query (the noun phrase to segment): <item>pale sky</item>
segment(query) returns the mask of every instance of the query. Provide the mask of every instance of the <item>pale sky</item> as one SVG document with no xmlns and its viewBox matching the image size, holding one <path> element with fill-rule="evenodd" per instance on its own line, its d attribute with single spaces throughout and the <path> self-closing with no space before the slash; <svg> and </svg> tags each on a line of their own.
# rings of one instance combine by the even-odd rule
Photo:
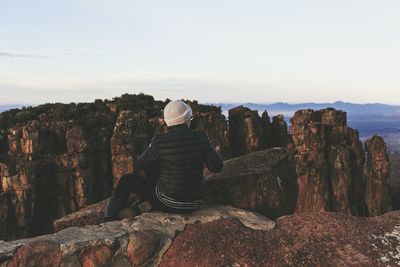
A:
<svg viewBox="0 0 400 267">
<path fill-rule="evenodd" d="M 268 103 L 280 101 L 293 103 L 304 102 L 329 102 L 340 100 L 359 103 L 374 102 L 400 104 L 400 0 L 394 0 L 241 0 L 140 0 L 0 0 L 0 103 L 27 103 L 92 101 L 97 98 L 110 98 L 126 93 L 137 93 L 142 92 L 154 95 L 158 99 L 196 99 L 202 102 L 261 102 Z"/>
</svg>

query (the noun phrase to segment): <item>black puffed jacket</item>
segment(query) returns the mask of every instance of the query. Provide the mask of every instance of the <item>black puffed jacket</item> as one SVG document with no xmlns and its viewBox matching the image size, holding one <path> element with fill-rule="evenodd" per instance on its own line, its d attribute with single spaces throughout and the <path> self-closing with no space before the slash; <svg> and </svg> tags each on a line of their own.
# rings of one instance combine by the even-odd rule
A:
<svg viewBox="0 0 400 267">
<path fill-rule="evenodd" d="M 162 134 L 158 134 L 153 137 L 147 149 L 142 153 L 138 159 L 137 164 L 138 169 L 153 172 L 158 169 L 159 175 L 157 185 L 160 192 L 178 201 L 189 201 L 200 200 L 201 196 L 203 177 L 203 169 L 205 165 L 211 172 L 220 172 L 223 167 L 223 162 L 221 157 L 213 148 L 207 135 L 202 131 L 190 129 L 186 124 L 182 124 L 169 127 L 167 132 Z"/>
</svg>

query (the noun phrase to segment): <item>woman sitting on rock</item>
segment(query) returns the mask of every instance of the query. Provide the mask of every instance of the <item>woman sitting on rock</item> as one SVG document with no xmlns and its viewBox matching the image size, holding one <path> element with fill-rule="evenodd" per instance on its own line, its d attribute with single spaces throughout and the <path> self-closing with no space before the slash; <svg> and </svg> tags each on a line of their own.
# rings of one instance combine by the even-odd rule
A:
<svg viewBox="0 0 400 267">
<path fill-rule="evenodd" d="M 193 115 L 190 106 L 182 101 L 172 101 L 164 108 L 164 120 L 168 128 L 166 133 L 154 135 L 147 149 L 139 156 L 134 173 L 125 175 L 121 177 L 113 195 L 109 198 L 105 212 L 104 220 L 109 221 L 124 217 L 132 217 L 150 209 L 174 213 L 182 213 L 194 211 L 201 201 L 201 196 L 204 165 L 212 172 L 220 172 L 223 167 L 222 159 L 212 146 L 206 134 L 202 131 L 189 129 Z M 130 192 L 139 196 L 142 202 L 127 209 L 120 213 L 128 200 Z M 146 174 L 146 178 L 137 174 L 143 170 Z"/>
</svg>

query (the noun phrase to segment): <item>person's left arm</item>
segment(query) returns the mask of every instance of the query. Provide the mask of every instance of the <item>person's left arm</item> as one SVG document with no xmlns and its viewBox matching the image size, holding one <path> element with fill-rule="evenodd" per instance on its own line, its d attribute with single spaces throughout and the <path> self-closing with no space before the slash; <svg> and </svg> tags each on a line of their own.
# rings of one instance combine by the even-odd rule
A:
<svg viewBox="0 0 400 267">
<path fill-rule="evenodd" d="M 153 168 L 158 164 L 159 156 L 159 152 L 158 150 L 156 137 L 153 137 L 149 145 L 145 151 L 140 155 L 137 161 L 137 168 L 139 172 L 141 170 L 146 171 L 150 170 Z"/>
</svg>

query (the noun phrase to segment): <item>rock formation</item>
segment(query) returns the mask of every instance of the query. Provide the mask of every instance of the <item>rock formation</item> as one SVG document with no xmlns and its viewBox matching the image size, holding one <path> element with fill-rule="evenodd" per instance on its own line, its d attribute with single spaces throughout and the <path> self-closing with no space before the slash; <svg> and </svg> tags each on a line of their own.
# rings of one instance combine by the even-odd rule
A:
<svg viewBox="0 0 400 267">
<path fill-rule="evenodd" d="M 162 132 L 166 129 L 162 119 L 162 110 L 167 102 L 155 101 L 151 96 L 141 95 L 125 95 L 110 101 L 97 100 L 93 103 L 77 104 L 49 104 L 21 110 L 12 110 L 0 114 L 0 179 L 2 185 L 0 191 L 0 239 L 13 239 L 33 235 L 48 233 L 52 231 L 52 221 L 103 199 L 109 196 L 121 176 L 133 170 L 136 158 L 147 146 L 154 134 Z M 188 103 L 192 106 L 195 117 L 192 127 L 206 131 L 212 144 L 226 158 L 230 157 L 227 122 L 219 107 L 201 105 L 194 101 Z"/>
<path fill-rule="evenodd" d="M 259 150 L 264 146 L 262 122 L 262 118 L 259 116 L 257 111 L 253 111 L 248 108 L 241 106 L 229 110 L 229 142 L 231 145 L 231 152 L 233 157 L 235 157 Z"/>
<path fill-rule="evenodd" d="M 53 220 L 75 211 L 89 204 L 102 199 L 108 194 L 105 190 L 105 176 L 110 175 L 108 150 L 104 149 L 108 145 L 110 133 L 106 128 L 99 128 L 95 136 L 89 136 L 83 127 L 72 122 L 54 121 L 42 121 L 32 120 L 9 129 L 7 138 L 9 146 L 8 154 L 0 153 L 6 159 L 0 165 L 0 177 L 2 184 L 1 192 L 5 193 L 4 201 L 8 202 L 7 221 L 5 227 L 7 231 L 8 238 L 17 238 L 30 235 L 33 231 L 37 234 L 51 232 Z"/>
<path fill-rule="evenodd" d="M 224 162 L 224 168 L 221 173 L 205 177 L 203 198 L 207 204 L 218 204 L 231 205 L 239 208 L 258 212 L 270 218 L 275 218 L 283 215 L 292 214 L 294 211 L 297 195 L 297 187 L 294 158 L 285 148 L 276 148 L 253 153 L 233 159 Z"/>
<path fill-rule="evenodd" d="M 121 176 L 133 172 L 135 167 L 134 165 L 135 157 L 143 151 L 144 151 L 148 144 L 150 136 L 148 134 L 148 119 L 144 113 L 135 113 L 131 110 L 124 110 L 119 113 L 115 126 L 113 135 L 111 140 L 112 158 L 112 167 L 114 180 L 113 181 L 113 187 L 115 188 Z"/>
<path fill-rule="evenodd" d="M 391 193 L 393 205 L 394 210 L 395 209 L 400 209 L 400 154 L 398 153 L 392 153 L 390 156 L 391 174 L 390 172 L 389 186 Z"/>
<path fill-rule="evenodd" d="M 268 148 L 275 147 L 286 147 L 290 142 L 287 126 L 282 115 L 276 116 L 273 119 L 272 124 L 267 112 L 264 112 L 260 118 L 258 111 L 241 106 L 229 110 L 229 142 L 231 150 L 231 156 L 235 157 Z"/>
<path fill-rule="evenodd" d="M 387 152 L 386 145 L 381 137 L 375 135 L 371 139 L 367 140 L 365 145 L 367 154 L 366 186 L 366 202 L 370 216 L 375 216 L 386 213 L 392 209 L 391 197 L 388 182 L 390 174 L 390 164 Z"/>
<path fill-rule="evenodd" d="M 266 143 L 266 148 L 275 147 L 285 147 L 292 144 L 291 138 L 288 132 L 288 127 L 283 115 L 277 115 L 272 118 L 271 129 L 271 137 L 270 141 L 266 140 L 267 144 Z"/>
<path fill-rule="evenodd" d="M 199 129 L 205 131 L 209 137 L 210 140 L 215 149 L 226 159 L 231 157 L 230 152 L 230 147 L 228 135 L 228 127 L 227 122 L 225 116 L 221 113 L 221 109 L 218 107 L 201 105 L 196 102 L 190 102 L 194 115 L 191 127 L 195 129 Z"/>
<path fill-rule="evenodd" d="M 166 128 L 162 119 L 162 110 L 168 101 L 156 101 L 153 97 L 144 95 L 124 95 L 109 101 L 97 100 L 93 103 L 75 104 L 47 104 L 32 108 L 11 110 L 0 114 L 0 239 L 13 239 L 53 232 L 52 221 L 104 199 L 109 196 L 121 176 L 135 169 L 135 159 L 146 147 L 154 134 L 163 132 Z M 327 210 L 356 215 L 369 215 L 365 200 L 376 203 L 388 197 L 385 190 L 380 197 L 371 190 L 366 191 L 363 169 L 365 164 L 364 150 L 356 131 L 346 126 L 346 112 L 329 109 L 317 111 L 309 110 L 298 111 L 293 118 L 289 136 L 284 116 L 276 116 L 271 119 L 266 111 L 260 117 L 258 112 L 241 106 L 230 110 L 228 122 L 219 108 L 188 101 L 194 112 L 193 128 L 205 130 L 213 146 L 227 159 L 274 147 L 287 147 L 290 151 L 279 149 L 263 152 L 227 162 L 228 169 L 219 175 L 211 177 L 205 183 L 205 194 L 207 202 L 228 204 L 262 213 L 272 218 L 292 212 L 297 190 L 293 182 L 294 171 L 297 175 L 298 193 L 295 211 L 312 211 Z M 386 177 L 386 172 L 377 169 L 368 173 L 369 177 Z M 295 165 L 290 156 L 295 153 Z M 378 215 L 388 209 L 377 210 Z M 220 191 L 227 192 L 224 196 Z"/>
<path fill-rule="evenodd" d="M 363 174 L 364 156 L 362 145 L 359 140 L 357 131 L 347 127 L 346 116 L 345 112 L 332 109 L 327 109 L 318 111 L 310 110 L 303 110 L 297 111 L 291 121 L 290 131 L 296 151 L 296 170 L 298 177 L 299 195 L 297 201 L 296 211 L 314 211 L 329 210 L 349 214 L 366 215 L 364 196 Z"/>
</svg>

